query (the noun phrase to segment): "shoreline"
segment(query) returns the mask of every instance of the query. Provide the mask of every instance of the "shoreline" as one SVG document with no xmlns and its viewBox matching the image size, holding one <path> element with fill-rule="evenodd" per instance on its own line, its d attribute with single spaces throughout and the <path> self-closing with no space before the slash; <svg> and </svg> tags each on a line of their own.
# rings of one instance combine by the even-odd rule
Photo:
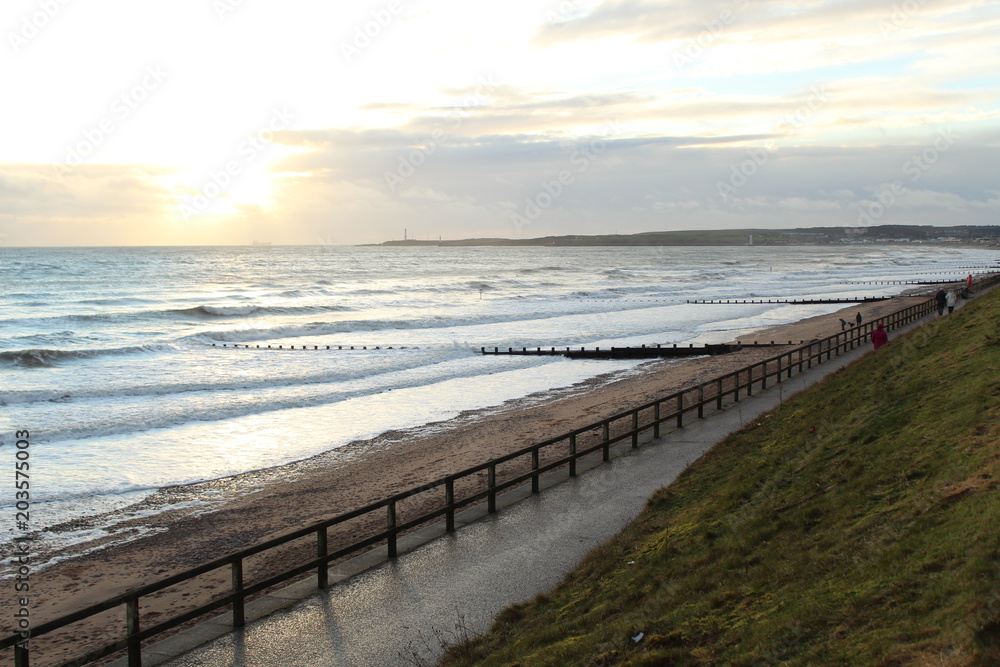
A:
<svg viewBox="0 0 1000 667">
<path fill-rule="evenodd" d="M 755 349 L 722 356 L 640 364 L 620 377 L 599 376 L 553 392 L 529 395 L 494 407 L 463 412 L 454 419 L 386 433 L 296 462 L 193 485 L 161 489 L 140 503 L 111 513 L 121 516 L 153 504 L 190 506 L 120 521 L 115 531 L 150 531 L 148 535 L 81 554 L 63 554 L 61 560 L 42 570 L 33 590 L 38 596 L 32 608 L 38 624 L 95 603 L 143 583 L 158 580 L 211 559 L 425 483 L 640 404 L 684 386 L 714 377 L 774 355 L 773 349 Z M 852 305 L 827 314 L 757 331 L 755 336 L 797 341 L 824 337 L 840 330 L 839 318 L 859 311 L 867 321 L 927 298 L 926 290 L 909 290 L 888 301 Z M 228 573 L 205 577 L 185 593 L 143 600 L 143 614 L 152 618 L 205 602 L 225 589 Z M 40 659 L 64 659 L 85 645 L 97 645 L 112 638 L 107 629 L 95 622 L 92 627 L 79 627 L 70 641 L 69 634 L 39 640 Z M 79 551 L 89 546 L 82 544 L 69 549 Z"/>
</svg>

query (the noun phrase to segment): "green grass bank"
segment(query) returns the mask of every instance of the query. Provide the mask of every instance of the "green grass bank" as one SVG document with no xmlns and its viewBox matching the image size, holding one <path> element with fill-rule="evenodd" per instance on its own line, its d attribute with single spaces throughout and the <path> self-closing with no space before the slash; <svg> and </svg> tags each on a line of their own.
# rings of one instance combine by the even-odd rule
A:
<svg viewBox="0 0 1000 667">
<path fill-rule="evenodd" d="M 717 445 L 670 486 L 652 497 L 643 513 L 617 537 L 590 554 L 553 592 L 503 612 L 488 635 L 448 651 L 445 665 L 811 665 L 1000 665 L 1000 290 L 993 290 L 955 313 L 933 321 L 858 360 Z"/>
</svg>

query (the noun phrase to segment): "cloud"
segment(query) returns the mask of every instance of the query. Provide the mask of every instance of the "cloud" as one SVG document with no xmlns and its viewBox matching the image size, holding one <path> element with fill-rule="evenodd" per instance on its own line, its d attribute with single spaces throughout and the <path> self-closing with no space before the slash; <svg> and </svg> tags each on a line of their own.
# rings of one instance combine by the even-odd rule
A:
<svg viewBox="0 0 1000 667">
<path fill-rule="evenodd" d="M 17 163 L 0 163 L 0 229 L 8 245 L 131 245 L 223 243 L 237 242 L 227 232 L 219 229 L 210 218 L 186 224 L 178 219 L 176 201 L 164 181 L 174 175 L 174 169 L 150 165 L 115 165 L 105 164 L 79 165 L 70 169 L 63 165 L 45 165 Z"/>
<path fill-rule="evenodd" d="M 855 226 L 859 208 L 882 184 L 900 180 L 908 192 L 883 218 L 883 223 L 958 224 L 993 224 L 995 211 L 995 186 L 987 176 L 1000 154 L 1000 148 L 982 146 L 977 136 L 949 147 L 913 183 L 906 164 L 934 146 L 935 134 L 928 131 L 925 143 L 861 147 L 817 146 L 766 147 L 764 138 L 621 137 L 596 135 L 556 141 L 523 140 L 518 136 L 460 137 L 444 142 L 391 191 L 380 177 L 419 142 L 420 134 L 361 134 L 374 140 L 366 149 L 343 153 L 342 145 L 356 145 L 364 138 L 337 131 L 320 150 L 290 158 L 289 168 L 305 174 L 282 192 L 282 200 L 297 202 L 297 209 L 282 216 L 290 222 L 310 216 L 311 209 L 340 209 L 328 221 L 324 234 L 341 225 L 355 235 L 360 231 L 349 221 L 362 218 L 372 222 L 362 240 L 374 241 L 400 237 L 400 227 L 429 229 L 430 237 L 529 236 L 569 233 L 602 233 L 613 227 L 622 232 L 677 228 L 743 226 Z M 962 220 L 941 216 L 945 210 L 966 212 Z M 722 196 L 720 183 L 734 190 Z"/>
<path fill-rule="evenodd" d="M 0 164 L 0 231 L 11 243 L 290 243 L 378 241 L 400 237 L 404 227 L 423 237 L 522 236 L 703 227 L 853 225 L 860 206 L 872 206 L 899 181 L 899 194 L 881 215 L 880 222 L 994 223 L 997 197 L 993 167 L 1000 156 L 1000 52 L 995 47 L 1000 5 L 982 0 L 931 3 L 924 0 L 721 0 L 572 0 L 542 3 L 514 0 L 503 6 L 466 2 L 407 9 L 349 64 L 337 45 L 372 20 L 368 9 L 315 4 L 324 19 L 304 27 L 315 39 L 276 40 L 274 49 L 260 50 L 259 31 L 295 21 L 287 12 L 249 3 L 216 33 L 217 19 L 191 0 L 185 10 L 204 13 L 200 21 L 170 20 L 197 48 L 172 50 L 174 42 L 158 39 L 151 51 L 133 34 L 119 37 L 90 10 L 76 9 L 90 33 L 65 20 L 31 46 L 5 81 L 11 90 L 42 81 L 55 82 L 39 90 L 42 119 L 22 110 L 3 132 L 7 162 Z M 87 82 L 87 104 L 66 111 L 64 90 L 80 91 L 76 69 L 45 68 L 40 57 L 77 44 L 79 34 L 101 35 L 100 60 L 84 49 L 73 67 L 103 74 L 120 52 L 136 50 L 140 62 L 162 62 L 171 79 L 89 158 L 108 161 L 64 169 L 31 163 L 67 154 L 59 147 L 86 138 L 130 73 Z M 250 163 L 239 147 L 261 127 L 258 112 L 287 105 L 296 115 Z M 178 205 L 203 193 L 210 201 L 186 221 Z M 216 176 L 234 160 L 240 173 L 211 197 Z M 955 134 L 955 141 L 937 148 L 940 131 Z M 329 45 L 321 38 L 331 24 L 340 31 Z"/>
</svg>

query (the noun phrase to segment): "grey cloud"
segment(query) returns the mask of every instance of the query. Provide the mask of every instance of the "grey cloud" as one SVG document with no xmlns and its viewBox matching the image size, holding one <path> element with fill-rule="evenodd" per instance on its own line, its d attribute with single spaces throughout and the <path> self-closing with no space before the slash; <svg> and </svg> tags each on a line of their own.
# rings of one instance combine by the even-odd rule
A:
<svg viewBox="0 0 1000 667">
<path fill-rule="evenodd" d="M 494 235 L 527 236 L 550 234 L 704 227 L 856 225 L 860 206 L 873 200 L 882 185 L 899 180 L 906 191 L 880 219 L 880 223 L 991 224 L 1000 210 L 992 168 L 1000 156 L 994 137 L 965 137 L 933 155 L 935 134 L 929 130 L 926 143 L 864 147 L 788 147 L 770 151 L 764 160 L 754 164 L 771 135 L 712 137 L 589 137 L 543 141 L 535 137 L 504 135 L 449 138 L 391 190 L 384 179 L 422 141 L 421 133 L 395 132 L 396 146 L 385 143 L 389 135 L 377 134 L 377 142 L 358 152 L 334 148 L 292 158 L 290 170 L 313 174 L 296 182 L 296 192 L 307 201 L 325 190 L 340 191 L 348 182 L 364 193 L 371 210 L 392 207 L 395 217 L 412 215 L 437 229 L 466 236 Z M 548 204 L 528 225 L 511 223 L 534 203 Z M 934 162 L 921 171 L 911 163 L 929 150 Z M 720 194 L 720 184 L 729 184 L 735 191 Z M 749 176 L 733 179 L 742 168 Z M 546 191 L 559 193 L 548 202 Z M 344 140 L 344 144 L 359 142 L 359 137 Z"/>
</svg>

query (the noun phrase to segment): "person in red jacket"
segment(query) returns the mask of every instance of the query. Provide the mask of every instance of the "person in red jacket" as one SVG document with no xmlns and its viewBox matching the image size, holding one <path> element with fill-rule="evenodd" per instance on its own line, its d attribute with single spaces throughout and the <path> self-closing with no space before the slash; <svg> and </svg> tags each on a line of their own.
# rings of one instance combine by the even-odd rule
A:
<svg viewBox="0 0 1000 667">
<path fill-rule="evenodd" d="M 871 339 L 875 351 L 888 342 L 888 337 L 883 324 L 878 324 L 875 331 L 872 332 Z"/>
</svg>

